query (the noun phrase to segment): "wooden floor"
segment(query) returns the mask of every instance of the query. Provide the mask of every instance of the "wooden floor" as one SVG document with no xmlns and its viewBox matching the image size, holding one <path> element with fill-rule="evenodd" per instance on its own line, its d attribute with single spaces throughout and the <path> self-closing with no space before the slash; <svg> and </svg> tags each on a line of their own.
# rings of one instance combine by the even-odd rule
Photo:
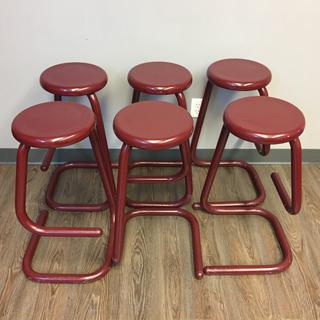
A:
<svg viewBox="0 0 320 320">
<path fill-rule="evenodd" d="M 121 265 L 114 267 L 104 279 L 85 285 L 38 284 L 27 280 L 21 270 L 23 253 L 29 239 L 29 233 L 19 225 L 14 213 L 14 188 L 15 170 L 14 166 L 1 165 L 0 170 L 0 250 L 1 254 L 0 273 L 0 319 L 28 320 L 49 319 L 200 319 L 320 319 L 320 165 L 303 165 L 303 206 L 299 216 L 290 216 L 283 208 L 270 178 L 270 173 L 275 169 L 289 182 L 289 167 L 285 165 L 256 165 L 267 192 L 267 197 L 264 206 L 278 217 L 283 226 L 293 250 L 293 263 L 289 270 L 281 274 L 264 276 L 207 276 L 202 280 L 194 279 L 189 225 L 185 220 L 177 217 L 149 217 L 133 219 L 127 226 L 125 249 Z M 273 263 L 282 258 L 269 224 L 260 217 L 218 217 L 199 212 L 195 213 L 200 222 L 204 264 L 251 263 Z M 34 260 L 34 268 L 39 271 L 62 272 L 87 272 L 96 268 L 102 260 L 106 241 L 106 237 L 97 239 L 70 239 L 48 238 L 41 240 L 39 250 Z M 98 176 L 93 170 L 75 170 L 64 175 L 56 199 L 64 199 L 95 202 L 103 198 Z M 241 169 L 220 169 L 212 195 L 216 199 L 235 199 L 254 196 L 248 179 Z M 28 212 L 33 219 L 37 216 L 38 208 L 45 207 L 43 196 L 50 174 L 41 172 L 38 167 L 30 166 L 28 180 Z M 60 213 L 50 211 L 49 225 L 103 226 L 107 229 L 107 213 Z M 175 197 L 181 187 L 148 186 L 129 187 L 130 196 L 138 198 L 169 199 Z M 194 168 L 194 201 L 198 201 L 207 169 Z M 152 169 L 145 169 L 149 174 Z M 189 204 L 186 209 L 192 210 Z"/>
</svg>

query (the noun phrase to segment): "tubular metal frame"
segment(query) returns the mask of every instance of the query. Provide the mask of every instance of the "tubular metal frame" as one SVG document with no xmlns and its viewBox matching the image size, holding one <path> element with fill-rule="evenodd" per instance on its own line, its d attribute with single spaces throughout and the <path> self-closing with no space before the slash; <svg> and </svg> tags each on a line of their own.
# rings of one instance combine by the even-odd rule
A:
<svg viewBox="0 0 320 320">
<path fill-rule="evenodd" d="M 228 275 L 261 274 L 268 274 L 281 272 L 287 269 L 292 262 L 292 253 L 287 239 L 279 221 L 273 214 L 266 210 L 261 208 L 253 208 L 249 206 L 244 202 L 236 202 L 232 203 L 228 202 L 218 203 L 209 202 L 209 196 L 222 156 L 230 132 L 226 125 L 223 125 L 219 138 L 204 185 L 201 195 L 200 203 L 193 203 L 193 209 L 204 209 L 208 214 L 225 215 L 258 215 L 268 220 L 274 231 L 284 257 L 280 263 L 268 265 L 217 265 L 204 267 L 204 273 L 207 275 Z M 301 147 L 299 139 L 290 140 L 291 152 L 291 159 L 292 163 L 291 168 L 292 181 L 291 182 L 292 196 L 291 200 L 287 193 L 277 173 L 272 173 L 271 176 L 281 199 L 287 211 L 292 214 L 298 213 L 301 207 Z"/>
<path fill-rule="evenodd" d="M 212 92 L 213 86 L 214 84 L 208 79 L 205 89 L 199 113 L 194 131 L 192 138 L 191 145 L 191 155 L 193 163 L 198 166 L 205 167 L 209 167 L 211 162 L 199 159 L 196 154 L 197 147 L 201 133 L 205 117 L 210 99 Z M 270 151 L 270 145 L 265 145 L 255 144 L 257 151 L 263 156 L 267 155 Z M 266 87 L 263 87 L 258 90 L 260 96 L 268 96 L 268 92 Z"/>
<path fill-rule="evenodd" d="M 189 212 L 180 208 L 165 208 L 164 206 L 158 207 L 143 207 L 141 204 L 141 208 L 133 210 L 126 214 L 125 215 L 126 199 L 126 189 L 128 181 L 129 164 L 129 160 L 132 147 L 124 143 L 123 143 L 120 154 L 119 162 L 118 183 L 118 197 L 117 216 L 115 232 L 115 243 L 113 256 L 113 260 L 115 263 L 119 263 L 121 259 L 124 243 L 125 227 L 127 222 L 131 219 L 140 216 L 177 216 L 182 217 L 189 221 L 192 234 L 193 252 L 195 277 L 200 280 L 203 276 L 203 269 L 201 249 L 199 225 L 195 217 Z M 187 170 L 186 179 L 191 176 L 188 174 L 191 169 L 191 165 L 190 150 L 188 144 L 184 143 L 181 147 L 182 151 L 183 161 L 185 170 Z M 188 185 L 187 180 L 186 183 Z"/>
<path fill-rule="evenodd" d="M 16 192 L 15 205 L 17 217 L 22 226 L 32 233 L 31 239 L 27 247 L 23 260 L 23 270 L 27 277 L 33 281 L 53 283 L 87 283 L 99 279 L 109 272 L 111 267 L 114 242 L 116 215 L 116 206 L 114 194 L 110 184 L 107 166 L 103 161 L 103 157 L 101 153 L 96 130 L 94 129 L 90 135 L 90 139 L 97 162 L 108 201 L 110 209 L 110 216 L 109 233 L 104 262 L 100 268 L 93 272 L 85 274 L 71 274 L 41 273 L 32 269 L 32 261 L 41 237 L 43 236 L 64 237 L 100 237 L 103 233 L 102 228 L 85 228 L 63 227 L 46 227 L 45 225 L 48 215 L 47 210 L 41 210 L 36 223 L 29 218 L 26 209 L 27 168 L 28 160 L 28 154 L 30 147 L 24 144 L 20 144 L 17 155 L 16 174 Z"/>
</svg>

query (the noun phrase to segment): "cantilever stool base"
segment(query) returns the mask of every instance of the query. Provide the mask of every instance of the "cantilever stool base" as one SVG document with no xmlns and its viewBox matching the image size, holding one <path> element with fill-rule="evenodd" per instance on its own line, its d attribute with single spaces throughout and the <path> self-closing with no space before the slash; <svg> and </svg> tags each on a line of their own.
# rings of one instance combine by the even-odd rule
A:
<svg viewBox="0 0 320 320">
<path fill-rule="evenodd" d="M 260 216 L 268 220 L 274 232 L 282 253 L 282 259 L 279 263 L 264 265 L 212 265 L 204 267 L 204 275 L 250 275 L 269 274 L 278 273 L 284 271 L 291 265 L 292 261 L 292 253 L 288 241 L 286 237 L 283 229 L 279 221 L 273 214 L 266 210 L 260 208 L 252 209 L 229 209 L 225 208 L 216 211 L 215 214 L 226 215 L 239 215 L 244 216 L 251 215 Z"/>
<path fill-rule="evenodd" d="M 208 275 L 221 274 L 229 275 L 250 274 L 264 274 L 280 272 L 288 268 L 292 260 L 292 254 L 287 240 L 283 230 L 277 218 L 271 213 L 264 209 L 248 207 L 244 203 L 238 202 L 231 203 L 229 202 L 219 203 L 209 202 L 209 196 L 222 156 L 230 132 L 236 136 L 247 141 L 263 145 L 268 145 L 289 142 L 291 147 L 291 173 L 292 177 L 291 186 L 291 199 L 288 195 L 279 177 L 276 173 L 272 173 L 272 178 L 281 199 L 285 208 L 289 213 L 294 214 L 298 213 L 301 207 L 302 188 L 301 183 L 301 148 L 299 138 L 305 127 L 305 121 L 303 115 L 299 109 L 287 102 L 279 99 L 267 97 L 247 97 L 232 102 L 225 110 L 223 119 L 224 123 L 219 138 L 204 185 L 199 203 L 194 204 L 194 209 L 204 209 L 208 214 L 227 215 L 258 215 L 268 220 L 273 228 L 283 254 L 283 260 L 279 263 L 272 265 L 245 265 L 210 266 L 204 267 L 204 273 Z"/>
<path fill-rule="evenodd" d="M 63 96 L 87 96 L 96 118 L 99 145 L 105 162 L 111 163 L 107 141 L 100 104 L 96 93 L 107 85 L 108 78 L 106 72 L 98 66 L 92 64 L 79 62 L 69 62 L 55 65 L 43 71 L 40 77 L 40 84 L 45 90 L 53 94 L 55 101 L 61 101 Z M 48 206 L 53 209 L 59 211 L 84 212 L 93 212 L 102 211 L 108 208 L 108 202 L 104 202 L 95 204 L 80 204 L 60 203 L 54 199 L 55 191 L 60 175 L 67 170 L 81 168 L 86 169 L 97 168 L 97 163 L 75 161 L 77 162 L 70 162 L 60 165 L 53 173 L 46 194 L 46 201 Z M 47 153 L 40 168 L 43 171 L 47 171 L 54 155 L 56 149 L 50 148 Z M 108 163 L 108 172 L 109 180 L 113 182 L 113 174 L 110 166 Z M 115 193 L 115 186 L 111 185 L 114 195 Z"/>
<path fill-rule="evenodd" d="M 141 93 L 152 95 L 175 95 L 179 106 L 187 110 L 186 100 L 183 92 L 189 88 L 192 82 L 192 75 L 187 69 L 180 65 L 168 62 L 152 61 L 154 62 L 148 62 L 137 65 L 130 70 L 128 74 L 128 81 L 133 89 L 132 102 L 133 103 L 139 102 Z M 142 167 L 146 166 L 153 167 L 180 167 L 180 170 L 175 174 L 167 176 L 129 176 L 129 183 L 173 183 L 177 182 L 185 177 L 184 173 L 183 162 L 181 161 L 138 161 L 133 165 L 136 167 Z M 177 200 L 170 203 L 166 203 L 164 207 L 179 207 L 189 202 L 190 197 Z M 149 204 L 127 199 L 127 206 L 135 208 L 140 208 Z M 152 206 L 163 206 L 164 204 L 160 202 L 156 203 L 153 203 Z M 180 147 L 180 152 L 182 157 L 182 151 Z"/>
<path fill-rule="evenodd" d="M 241 207 L 246 208 L 255 207 L 264 202 L 266 196 L 264 187 L 262 183 L 258 174 L 253 166 L 246 162 L 241 160 L 231 160 L 229 161 L 220 161 L 219 167 L 230 167 L 232 168 L 237 167 L 245 170 L 248 174 L 256 193 L 256 198 L 251 200 L 231 201 L 227 201 L 213 202 L 214 206 L 217 206 L 221 208 L 226 208 Z M 195 202 L 192 206 L 194 210 L 201 209 L 201 202 Z"/>
<path fill-rule="evenodd" d="M 195 277 L 200 280 L 203 276 L 203 270 L 200 239 L 199 226 L 195 217 L 189 212 L 183 209 L 178 208 L 158 207 L 153 207 L 148 204 L 141 208 L 125 213 L 126 197 L 126 191 L 129 167 L 129 160 L 132 147 L 149 150 L 160 150 L 169 148 L 180 145 L 183 158 L 183 167 L 185 172 L 187 191 L 185 196 L 191 197 L 192 191 L 191 162 L 190 149 L 188 140 L 192 132 L 193 126 L 193 122 L 191 117 L 187 111 L 170 103 L 157 101 L 147 101 L 133 104 L 126 107 L 117 114 L 114 120 L 114 130 L 117 136 L 123 143 L 120 153 L 119 160 L 119 167 L 117 189 L 117 214 L 113 260 L 116 264 L 120 262 L 124 245 L 126 223 L 132 218 L 139 216 L 177 216 L 182 217 L 188 220 L 191 226 Z"/>
<path fill-rule="evenodd" d="M 27 109 L 20 113 L 14 120 L 12 124 L 12 132 L 14 136 L 20 143 L 17 155 L 15 205 L 17 217 L 22 226 L 32 233 L 32 236 L 25 253 L 23 260 L 23 271 L 29 279 L 40 282 L 69 283 L 84 283 L 96 280 L 102 277 L 110 270 L 112 263 L 112 256 L 114 244 L 115 226 L 115 211 L 116 207 L 115 200 L 105 162 L 104 162 L 98 139 L 94 114 L 87 108 L 81 104 L 69 102 L 50 102 L 34 106 Z M 28 162 L 28 153 L 31 147 L 50 149 L 64 147 L 80 142 L 89 136 L 101 176 L 105 193 L 110 207 L 110 216 L 109 233 L 104 262 L 100 268 L 94 272 L 81 274 L 42 273 L 35 271 L 32 267 L 32 260 L 36 251 L 39 241 L 42 236 L 51 237 L 100 237 L 103 233 L 102 229 L 97 227 L 86 227 L 82 228 L 68 227 L 49 227 L 45 225 L 48 215 L 47 210 L 40 210 L 40 215 L 35 223 L 29 217 L 26 210 L 26 197 Z"/>
</svg>

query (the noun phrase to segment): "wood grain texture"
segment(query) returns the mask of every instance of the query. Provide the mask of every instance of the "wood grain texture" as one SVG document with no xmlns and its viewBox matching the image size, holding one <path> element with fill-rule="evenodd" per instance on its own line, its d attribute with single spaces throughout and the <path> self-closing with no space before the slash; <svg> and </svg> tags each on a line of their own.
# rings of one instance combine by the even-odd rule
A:
<svg viewBox="0 0 320 320">
<path fill-rule="evenodd" d="M 132 220 L 127 224 L 124 254 L 121 265 L 114 267 L 104 279 L 85 285 L 38 284 L 27 280 L 21 270 L 23 253 L 30 236 L 19 224 L 14 213 L 14 192 L 15 166 L 0 165 L 0 251 L 1 255 L 0 272 L 0 319 L 28 320 L 53 319 L 215 319 L 320 319 L 320 165 L 303 165 L 303 206 L 300 215 L 291 216 L 285 211 L 270 178 L 270 173 L 275 170 L 282 174 L 288 188 L 290 183 L 289 165 L 255 165 L 267 192 L 267 197 L 263 207 L 274 213 L 282 224 L 290 243 L 294 258 L 292 266 L 284 273 L 266 276 L 207 276 L 202 280 L 196 280 L 193 275 L 191 236 L 188 223 L 179 217 L 140 217 Z M 268 222 L 259 217 L 220 217 L 194 211 L 200 223 L 204 264 L 251 263 L 265 263 L 279 261 L 280 251 Z M 66 239 L 42 238 L 33 266 L 38 270 L 45 270 L 53 272 L 91 271 L 102 262 L 106 237 L 98 239 Z M 90 170 L 73 170 L 63 175 L 57 196 L 58 200 L 85 201 L 96 202 L 104 199 L 97 172 Z M 249 180 L 241 169 L 225 169 L 219 170 L 216 182 L 211 194 L 213 199 L 232 199 L 249 198 L 254 196 Z M 44 193 L 51 172 L 43 173 L 35 166 L 30 166 L 28 180 L 28 212 L 33 219 L 37 216 L 39 208 L 45 208 Z M 50 210 L 48 225 L 100 226 L 107 230 L 107 213 L 63 213 Z M 138 187 L 132 185 L 128 189 L 129 195 L 139 199 L 171 199 L 182 193 L 182 183 L 177 186 L 142 185 Z M 206 172 L 204 168 L 193 168 L 194 184 L 193 202 L 199 199 Z M 158 171 L 148 168 L 139 172 L 149 174 Z M 164 174 L 173 171 L 161 169 Z M 189 204 L 185 209 L 192 210 Z"/>
</svg>

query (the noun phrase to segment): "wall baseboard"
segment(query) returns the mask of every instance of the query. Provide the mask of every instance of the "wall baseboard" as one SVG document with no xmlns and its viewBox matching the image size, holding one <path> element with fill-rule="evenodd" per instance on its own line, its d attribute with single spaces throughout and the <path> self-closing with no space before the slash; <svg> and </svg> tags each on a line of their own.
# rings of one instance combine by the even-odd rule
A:
<svg viewBox="0 0 320 320">
<path fill-rule="evenodd" d="M 286 149 L 275 149 L 270 151 L 270 154 L 266 157 L 260 156 L 255 149 L 226 149 L 223 158 L 230 160 L 244 160 L 253 163 L 283 163 L 290 162 L 290 150 Z M 157 151 L 134 149 L 132 153 L 132 159 L 135 160 L 168 160 L 167 161 L 180 159 L 180 154 L 178 149 L 173 149 Z M 77 160 L 82 161 L 93 161 L 93 155 L 91 149 L 57 149 L 52 163 L 60 163 Z M 16 162 L 16 149 L 10 148 L 2 148 L 0 151 L 0 163 L 6 163 L 11 164 Z M 320 162 L 320 149 L 303 149 L 303 162 Z M 29 155 L 29 163 L 41 163 L 46 151 L 43 149 L 31 149 Z M 206 149 L 198 149 L 198 154 L 201 159 L 211 159 L 214 150 Z M 110 152 L 112 161 L 117 161 L 120 149 L 111 149 Z"/>
</svg>

